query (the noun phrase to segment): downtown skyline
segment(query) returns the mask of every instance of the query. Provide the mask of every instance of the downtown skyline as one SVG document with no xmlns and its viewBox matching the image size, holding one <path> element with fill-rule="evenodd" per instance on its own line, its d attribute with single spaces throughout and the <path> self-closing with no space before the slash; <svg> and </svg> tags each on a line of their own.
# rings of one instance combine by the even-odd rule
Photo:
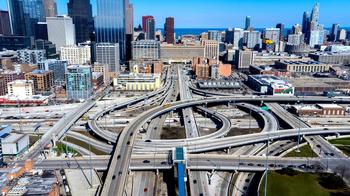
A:
<svg viewBox="0 0 350 196">
<path fill-rule="evenodd" d="M 237 1 L 219 0 L 214 2 L 207 0 L 195 0 L 190 2 L 182 0 L 174 1 L 171 10 L 169 10 L 169 5 L 163 3 L 159 0 L 150 0 L 146 2 L 139 0 L 129 1 L 134 4 L 134 26 L 141 24 L 141 18 L 145 15 L 154 15 L 157 28 L 162 28 L 166 17 L 172 15 L 175 19 L 175 28 L 214 28 L 237 27 L 243 27 L 245 16 L 251 16 L 252 20 L 252 26 L 258 28 L 275 26 L 276 23 L 284 23 L 287 27 L 296 24 L 301 24 L 302 20 L 302 15 L 305 10 L 310 12 L 310 8 L 318 1 L 320 4 L 320 22 L 329 28 L 334 23 L 339 23 L 342 27 L 346 27 L 350 26 L 346 18 L 350 18 L 350 14 L 345 8 L 350 6 L 350 2 L 343 0 L 331 1 L 319 0 L 317 1 L 312 0 L 307 2 L 299 0 L 288 2 L 284 1 L 270 0 L 262 2 L 254 0 L 250 0 L 242 2 Z M 61 0 L 57 2 L 59 15 L 67 14 L 67 0 Z M 6 4 L 6 0 L 2 0 L 0 4 L 0 9 L 7 9 Z M 93 12 L 96 16 L 96 1 L 92 0 Z M 337 12 L 336 16 L 334 13 L 335 9 Z M 176 11 L 181 9 L 181 12 Z"/>
</svg>

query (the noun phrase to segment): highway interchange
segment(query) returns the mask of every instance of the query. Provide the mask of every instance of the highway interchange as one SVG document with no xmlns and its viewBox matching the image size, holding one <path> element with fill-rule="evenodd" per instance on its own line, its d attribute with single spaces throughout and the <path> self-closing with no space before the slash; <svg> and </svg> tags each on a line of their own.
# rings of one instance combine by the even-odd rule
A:
<svg viewBox="0 0 350 196">
<path fill-rule="evenodd" d="M 100 195 L 122 195 L 128 193 L 126 187 L 132 171 L 136 171 L 137 184 L 141 187 L 149 187 L 156 186 L 155 180 L 142 181 L 143 178 L 156 179 L 158 173 L 148 171 L 169 170 L 174 166 L 171 157 L 171 149 L 179 146 L 186 147 L 188 153 L 186 163 L 189 185 L 188 194 L 193 195 L 210 195 L 210 174 L 214 171 L 223 171 L 231 179 L 233 174 L 239 170 L 237 184 L 233 193 L 244 195 L 243 187 L 247 186 L 245 182 L 252 172 L 271 170 L 275 170 L 288 167 L 306 171 L 335 171 L 339 165 L 350 165 L 348 157 L 325 140 L 323 136 L 350 134 L 350 127 L 332 127 L 312 128 L 305 123 L 282 108 L 278 103 L 350 103 L 350 99 L 340 98 L 316 97 L 288 97 L 245 95 L 234 95 L 208 92 L 197 89 L 193 86 L 182 65 L 175 65 L 168 68 L 164 74 L 162 87 L 156 91 L 147 93 L 122 103 L 110 105 L 90 115 L 86 127 L 89 132 L 95 134 L 99 140 L 71 130 L 81 117 L 94 107 L 97 102 L 110 91 L 108 87 L 83 103 L 76 105 L 63 113 L 64 116 L 45 132 L 39 141 L 34 144 L 22 158 L 37 160 L 43 149 L 47 145 L 53 140 L 60 140 L 64 143 L 63 137 L 70 137 L 89 144 L 93 147 L 111 156 L 99 156 L 71 143 L 65 143 L 84 155 L 94 155 L 90 160 L 86 157 L 79 158 L 41 159 L 36 162 L 35 168 L 57 169 L 70 168 L 87 168 L 92 167 L 106 173 Z M 209 107 L 224 105 L 236 107 L 249 112 L 262 123 L 261 132 L 237 136 L 227 136 L 232 127 L 230 119 L 224 114 L 214 111 Z M 110 115 L 121 110 L 138 110 L 147 108 L 144 112 L 140 113 L 127 124 L 123 125 L 123 129 L 120 134 L 107 130 L 100 121 Z M 185 131 L 186 139 L 161 139 L 160 132 L 168 116 L 173 113 L 179 113 Z M 309 143 L 320 158 L 284 158 L 279 156 L 291 148 L 296 147 L 298 138 L 303 142 Z M 203 117 L 208 118 L 218 126 L 217 131 L 204 135 L 200 135 L 194 112 L 200 113 Z M 289 129 L 280 130 L 279 123 L 275 116 L 289 125 Z M 268 106 L 271 112 L 260 109 L 262 105 Z M 154 190 L 147 190 L 146 195 L 154 195 Z M 137 195 L 144 189 L 136 191 L 132 190 L 133 195 Z M 227 193 L 228 185 L 221 191 Z"/>
</svg>

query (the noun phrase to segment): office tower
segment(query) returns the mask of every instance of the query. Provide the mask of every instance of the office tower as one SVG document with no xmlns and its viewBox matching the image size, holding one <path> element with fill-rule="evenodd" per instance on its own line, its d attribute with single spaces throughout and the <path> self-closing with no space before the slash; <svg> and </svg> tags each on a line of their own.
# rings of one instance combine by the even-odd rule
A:
<svg viewBox="0 0 350 196">
<path fill-rule="evenodd" d="M 346 40 L 347 31 L 344 29 L 340 29 L 342 30 L 339 30 L 337 38 L 337 40 L 342 41 Z"/>
<path fill-rule="evenodd" d="M 295 24 L 294 26 L 293 24 L 292 30 L 293 34 L 301 34 L 302 32 L 302 28 L 299 24 Z"/>
<path fill-rule="evenodd" d="M 44 50 L 34 50 L 25 49 L 21 50 L 16 50 L 19 63 L 26 64 L 36 64 L 42 61 L 46 60 L 46 51 Z"/>
<path fill-rule="evenodd" d="M 48 17 L 53 17 L 57 16 L 57 7 L 56 0 L 44 0 L 45 16 Z"/>
<path fill-rule="evenodd" d="M 221 42 L 222 36 L 220 31 L 213 30 L 209 30 L 208 33 L 208 39 L 210 40 L 214 40 L 220 42 Z"/>
<path fill-rule="evenodd" d="M 232 44 L 233 44 L 234 36 L 234 30 L 233 28 L 229 28 L 225 30 L 225 43 Z"/>
<path fill-rule="evenodd" d="M 250 50 L 237 50 L 235 56 L 235 65 L 237 69 L 241 69 L 248 70 L 250 65 L 254 64 L 253 63 L 253 52 Z"/>
<path fill-rule="evenodd" d="M 330 41 L 337 41 L 338 35 L 338 33 L 340 26 L 339 24 L 333 24 L 332 27 L 332 29 L 330 37 Z"/>
<path fill-rule="evenodd" d="M 92 73 L 91 68 L 90 66 L 72 65 L 68 67 L 67 66 L 66 77 L 66 88 L 67 98 L 70 100 L 74 100 L 87 99 L 91 96 L 93 92 L 92 81 Z"/>
<path fill-rule="evenodd" d="M 96 62 L 104 64 L 107 64 L 109 67 L 109 71 L 112 72 L 120 73 L 121 70 L 120 65 L 119 48 L 119 44 L 115 43 L 98 43 L 95 45 L 96 61 Z"/>
<path fill-rule="evenodd" d="M 302 45 L 300 44 L 304 43 L 304 34 L 289 34 L 288 37 L 288 44 L 293 45 Z"/>
<path fill-rule="evenodd" d="M 60 59 L 63 60 L 67 60 L 69 64 L 76 64 L 80 65 L 87 64 L 91 62 L 91 47 L 87 45 L 85 46 L 79 46 L 71 45 L 69 46 L 61 47 Z"/>
<path fill-rule="evenodd" d="M 45 50 L 46 52 L 46 58 L 49 59 L 53 59 L 58 57 L 58 54 L 56 52 L 56 46 L 51 42 L 47 40 L 40 39 L 36 39 L 38 40 L 35 40 L 35 47 L 33 47 L 37 50 Z"/>
<path fill-rule="evenodd" d="M 115 0 L 111 1 L 103 0 L 97 0 L 97 15 L 95 16 L 95 20 L 96 42 L 109 43 L 119 43 L 120 53 L 120 60 L 124 61 L 126 56 L 126 49 L 125 14 L 125 0 Z"/>
<path fill-rule="evenodd" d="M 251 17 L 250 16 L 246 16 L 245 23 L 245 30 L 247 30 L 251 29 Z"/>
<path fill-rule="evenodd" d="M 280 40 L 280 29 L 278 28 L 266 28 L 264 31 L 264 38 L 267 39 L 272 40 L 274 44 L 278 45 Z"/>
<path fill-rule="evenodd" d="M 68 9 L 68 16 L 72 18 L 74 26 L 75 26 L 75 35 L 76 43 L 82 43 L 87 41 L 90 40 L 90 35 L 93 31 L 92 7 L 90 3 L 90 0 L 70 0 L 67 5 Z"/>
<path fill-rule="evenodd" d="M 40 39 L 44 40 L 48 40 L 48 34 L 47 23 L 45 22 L 37 22 L 39 23 L 35 24 L 35 40 Z"/>
<path fill-rule="evenodd" d="M 25 77 L 25 80 L 32 80 L 34 83 L 34 88 L 35 92 L 41 92 L 50 91 L 52 86 L 53 86 L 53 71 L 38 70 L 34 70 L 33 72 L 26 73 L 24 77 Z"/>
<path fill-rule="evenodd" d="M 175 35 L 174 28 L 174 18 L 172 17 L 167 17 L 166 20 L 164 27 L 165 33 L 165 41 L 169 44 L 174 44 L 175 42 L 175 37 L 174 33 Z"/>
<path fill-rule="evenodd" d="M 311 15 L 311 21 L 314 21 L 317 25 L 319 21 L 319 3 L 316 3 L 313 8 Z"/>
<path fill-rule="evenodd" d="M 217 61 L 218 63 L 219 59 L 219 42 L 215 40 L 205 40 L 201 42 L 204 47 L 204 57 L 208 58 L 209 59 L 213 59 Z"/>
<path fill-rule="evenodd" d="M 142 40 L 138 41 L 133 41 L 132 44 L 132 54 L 133 60 L 141 60 L 145 59 L 150 60 L 159 60 L 160 58 L 160 42 L 155 40 Z"/>
<path fill-rule="evenodd" d="M 43 0 L 8 0 L 8 4 L 11 24 L 12 33 L 15 35 L 28 36 L 34 36 L 35 23 L 39 22 L 44 22 L 45 20 L 45 12 Z"/>
<path fill-rule="evenodd" d="M 142 30 L 143 32 L 147 32 L 148 30 L 147 26 L 147 22 L 149 19 L 153 19 L 155 17 L 151 16 L 142 16 Z"/>
<path fill-rule="evenodd" d="M 125 0 L 125 17 L 126 23 L 125 21 L 126 25 L 126 34 L 133 34 L 134 30 L 134 18 L 133 14 L 134 10 L 133 8 L 133 4 L 131 4 L 130 5 L 129 0 Z"/>
<path fill-rule="evenodd" d="M 310 47 L 315 47 L 317 45 L 322 45 L 324 43 L 325 35 L 325 31 L 323 30 L 312 30 L 310 33 L 310 38 L 309 43 Z"/>
<path fill-rule="evenodd" d="M 234 28 L 233 44 L 233 47 L 237 49 L 240 48 L 244 47 L 243 46 L 243 38 L 244 34 L 243 29 L 239 28 Z"/>
<path fill-rule="evenodd" d="M 65 84 L 65 73 L 69 62 L 60 60 L 52 59 L 48 59 L 37 64 L 40 70 L 51 71 L 53 72 L 53 79 L 54 85 L 56 85 L 61 86 Z"/>
<path fill-rule="evenodd" d="M 0 10 L 0 34 L 3 35 L 11 35 L 11 29 L 9 13 L 8 11 Z"/>
<path fill-rule="evenodd" d="M 49 41 L 50 41 L 55 44 L 58 51 L 60 51 L 63 46 L 73 45 L 76 43 L 75 40 L 75 30 L 72 18 L 65 16 L 59 16 L 55 17 L 48 17 L 47 20 L 48 35 Z"/>
<path fill-rule="evenodd" d="M 252 49 L 260 49 L 261 47 L 262 42 L 261 37 L 261 33 L 258 31 L 254 31 L 248 32 L 250 31 L 246 32 L 248 31 L 244 32 L 244 42 L 247 47 L 247 48 Z"/>
<path fill-rule="evenodd" d="M 304 12 L 303 16 L 302 25 L 302 33 L 306 35 L 309 31 L 309 23 L 310 17 L 308 12 Z"/>
<path fill-rule="evenodd" d="M 153 18 L 149 18 L 146 22 L 147 29 L 146 34 L 146 39 L 153 40 L 155 40 L 155 19 Z"/>
<path fill-rule="evenodd" d="M 280 41 L 284 41 L 284 35 L 285 31 L 284 24 L 280 23 L 279 22 L 276 26 L 276 28 L 280 29 Z"/>
</svg>

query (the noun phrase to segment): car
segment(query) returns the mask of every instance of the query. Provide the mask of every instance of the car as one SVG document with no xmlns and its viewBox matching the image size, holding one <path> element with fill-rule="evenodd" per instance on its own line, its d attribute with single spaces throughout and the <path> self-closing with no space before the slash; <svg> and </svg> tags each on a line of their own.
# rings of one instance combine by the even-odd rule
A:
<svg viewBox="0 0 350 196">
<path fill-rule="evenodd" d="M 160 163 L 162 164 L 160 165 L 166 165 L 168 163 L 164 161 Z"/>
<path fill-rule="evenodd" d="M 246 179 L 245 181 L 247 184 L 250 180 L 251 179 Z"/>
<path fill-rule="evenodd" d="M 265 164 L 259 164 L 256 166 L 261 167 L 265 166 L 263 165 Z"/>
<path fill-rule="evenodd" d="M 148 190 L 148 188 L 144 188 L 144 192 L 147 192 Z"/>
<path fill-rule="evenodd" d="M 113 181 L 116 177 L 114 174 L 112 177 L 112 179 Z"/>
<path fill-rule="evenodd" d="M 295 168 L 295 166 L 293 165 L 288 165 L 288 168 Z"/>
<path fill-rule="evenodd" d="M 253 163 L 249 163 L 248 166 L 254 166 L 254 164 Z"/>
<path fill-rule="evenodd" d="M 244 163 L 239 163 L 239 165 L 244 165 Z"/>
<path fill-rule="evenodd" d="M 197 180 L 193 180 L 193 184 L 196 184 L 197 182 Z"/>
<path fill-rule="evenodd" d="M 334 153 L 331 153 L 328 155 L 333 156 L 334 156 Z"/>
<path fill-rule="evenodd" d="M 129 142 L 128 140 L 127 145 L 130 145 L 130 141 Z"/>
<path fill-rule="evenodd" d="M 118 154 L 117 159 L 120 159 L 121 156 L 119 155 Z"/>
<path fill-rule="evenodd" d="M 243 190 L 247 190 L 247 188 L 249 187 L 245 186 L 244 185 Z"/>
<path fill-rule="evenodd" d="M 324 128 L 323 130 L 330 130 L 328 128 Z"/>
<path fill-rule="evenodd" d="M 277 165 L 273 164 L 269 164 L 269 167 L 275 167 Z"/>
<path fill-rule="evenodd" d="M 118 174 L 119 176 L 122 175 L 122 171 L 119 171 Z"/>
<path fill-rule="evenodd" d="M 145 142 L 151 142 L 151 140 L 147 139 L 149 140 L 145 140 Z"/>
<path fill-rule="evenodd" d="M 143 163 L 150 163 L 150 161 L 148 160 L 144 160 Z"/>
<path fill-rule="evenodd" d="M 322 147 L 318 144 L 317 143 L 316 147 L 320 148 Z"/>
<path fill-rule="evenodd" d="M 132 133 L 131 131 L 130 136 L 133 136 L 133 132 Z"/>
</svg>

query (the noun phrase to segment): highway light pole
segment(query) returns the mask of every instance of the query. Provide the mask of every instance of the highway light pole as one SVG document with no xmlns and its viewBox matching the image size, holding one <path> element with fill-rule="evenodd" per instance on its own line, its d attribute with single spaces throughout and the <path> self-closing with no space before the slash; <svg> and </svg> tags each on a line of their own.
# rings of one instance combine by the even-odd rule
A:
<svg viewBox="0 0 350 196">
<path fill-rule="evenodd" d="M 266 168 L 265 173 L 265 179 L 264 196 L 267 196 L 267 190 L 268 174 L 268 154 L 269 150 L 268 152 L 269 146 L 269 134 L 267 134 L 268 138 L 267 142 L 266 155 L 265 153 L 266 158 L 265 165 Z"/>
<path fill-rule="evenodd" d="M 296 152 L 298 152 L 299 154 L 300 150 L 300 128 L 301 130 L 300 125 L 301 127 L 300 123 L 300 119 L 298 119 L 298 137 L 297 141 L 298 139 L 297 144 L 297 148 Z"/>
</svg>

